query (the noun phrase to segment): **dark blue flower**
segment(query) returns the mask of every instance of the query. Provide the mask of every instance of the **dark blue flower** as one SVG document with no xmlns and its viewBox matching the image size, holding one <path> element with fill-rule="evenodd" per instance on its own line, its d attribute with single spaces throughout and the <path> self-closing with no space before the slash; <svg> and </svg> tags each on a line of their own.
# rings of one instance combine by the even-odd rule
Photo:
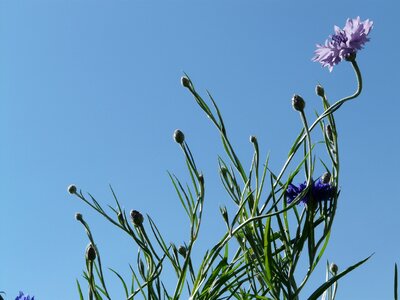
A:
<svg viewBox="0 0 400 300">
<path fill-rule="evenodd" d="M 306 187 L 306 185 L 307 184 L 303 183 L 298 186 L 291 184 L 290 183 L 286 191 L 286 199 L 287 203 L 291 203 Z M 307 195 L 301 200 L 304 201 L 307 196 Z"/>
<path fill-rule="evenodd" d="M 312 201 L 319 202 L 324 201 L 331 200 L 334 195 L 335 188 L 329 183 L 324 183 L 320 177 L 317 181 L 313 181 L 312 185 L 308 191 L 305 195 L 301 200 L 301 202 L 306 203 L 308 202 L 311 196 Z M 297 186 L 290 183 L 286 191 L 286 199 L 287 203 L 291 203 L 294 199 L 304 191 L 307 186 L 305 182 Z"/>
<path fill-rule="evenodd" d="M 34 300 L 34 297 L 31 297 L 28 295 L 25 296 L 23 292 L 20 291 L 19 294 L 20 295 L 16 297 L 15 300 Z"/>
</svg>

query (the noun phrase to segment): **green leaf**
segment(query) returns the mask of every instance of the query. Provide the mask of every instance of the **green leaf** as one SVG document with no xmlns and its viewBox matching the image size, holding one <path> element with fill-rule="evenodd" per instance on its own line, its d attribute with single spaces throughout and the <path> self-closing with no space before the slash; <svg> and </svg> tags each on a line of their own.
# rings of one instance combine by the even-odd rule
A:
<svg viewBox="0 0 400 300">
<path fill-rule="evenodd" d="M 108 269 L 113 272 L 120 280 L 123 286 L 125 293 L 125 294 L 128 299 L 129 295 L 129 294 L 127 286 L 121 275 L 111 268 Z"/>
<path fill-rule="evenodd" d="M 80 284 L 78 280 L 76 280 L 78 290 L 79 294 L 80 300 L 84 300 L 83 294 L 81 288 Z"/>
<path fill-rule="evenodd" d="M 186 213 L 191 220 L 191 216 L 192 206 L 187 195 L 178 178 L 174 175 L 168 172 L 168 174 L 174 187 L 176 192 L 183 207 Z M 183 195 L 185 197 L 185 201 L 183 197 Z M 186 204 L 185 202 L 186 199 Z M 182 190 L 182 194 L 181 192 Z"/>
<path fill-rule="evenodd" d="M 309 300 L 315 300 L 320 296 L 333 284 L 348 273 L 355 269 L 367 261 L 374 254 L 372 254 L 363 260 L 351 266 L 342 272 L 336 275 L 331 278 L 326 282 L 319 287 L 308 299 Z"/>
<path fill-rule="evenodd" d="M 271 219 L 270 217 L 266 219 L 266 224 L 264 232 L 264 257 L 265 255 L 264 264 L 265 269 L 266 281 L 268 286 L 272 291 L 272 285 L 271 278 L 272 280 L 271 271 L 271 264 L 273 259 L 272 257 L 270 239 L 269 240 L 270 235 L 270 231 Z"/>
</svg>

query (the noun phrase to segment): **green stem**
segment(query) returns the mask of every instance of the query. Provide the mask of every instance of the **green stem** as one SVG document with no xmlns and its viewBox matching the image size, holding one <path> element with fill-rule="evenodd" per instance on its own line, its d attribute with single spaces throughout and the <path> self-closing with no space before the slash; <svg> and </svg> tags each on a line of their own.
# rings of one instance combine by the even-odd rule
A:
<svg viewBox="0 0 400 300">
<path fill-rule="evenodd" d="M 311 183 L 312 185 L 312 169 L 313 171 L 312 162 L 312 151 L 311 138 L 308 126 L 307 120 L 303 109 L 302 111 L 301 109 L 300 113 L 304 128 L 307 139 L 308 149 L 308 163 L 309 169 L 308 167 L 307 181 L 307 185 L 308 187 Z"/>
<path fill-rule="evenodd" d="M 359 96 L 362 90 L 362 78 L 361 73 L 355 58 L 350 61 L 355 72 L 357 80 L 357 89 L 353 95 L 340 99 L 326 110 L 325 110 L 323 114 L 318 117 L 309 128 L 310 133 L 316 125 L 323 119 L 338 109 L 341 105 L 350 100 L 354 99 Z M 276 187 L 279 183 L 281 179 L 289 164 L 293 158 L 297 150 L 307 136 L 307 133 L 304 133 L 297 143 L 293 151 L 288 158 L 285 163 L 282 169 L 276 179 L 274 186 Z M 265 204 L 260 211 L 263 212 L 265 208 Z"/>
<path fill-rule="evenodd" d="M 91 261 L 90 260 L 88 269 L 89 281 L 89 294 L 88 296 L 89 300 L 93 300 L 93 288 L 94 284 L 93 271 L 93 261 Z"/>
</svg>

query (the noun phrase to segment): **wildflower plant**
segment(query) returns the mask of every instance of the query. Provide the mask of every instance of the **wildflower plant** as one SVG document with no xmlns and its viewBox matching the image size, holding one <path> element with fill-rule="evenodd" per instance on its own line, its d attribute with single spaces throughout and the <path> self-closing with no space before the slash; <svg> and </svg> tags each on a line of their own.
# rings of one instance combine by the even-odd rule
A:
<svg viewBox="0 0 400 300">
<path fill-rule="evenodd" d="M 220 208 L 222 219 L 226 226 L 226 231 L 221 233 L 219 240 L 205 252 L 200 263 L 194 264 L 193 251 L 200 232 L 204 211 L 206 176 L 201 173 L 183 132 L 177 129 L 172 136 L 181 149 L 187 166 L 190 185 L 183 184 L 174 174 L 169 174 L 173 186 L 189 220 L 190 232 L 185 244 L 179 246 L 164 239 L 154 220 L 149 216 L 143 216 L 141 212 L 133 210 L 128 214 L 121 206 L 112 188 L 111 192 L 115 200 L 115 207 L 109 206 L 111 210 L 107 211 L 91 194 L 84 193 L 73 185 L 68 187 L 69 193 L 77 197 L 130 237 L 138 247 L 136 266 L 131 266 L 131 279 L 123 278 L 117 271 L 110 269 L 120 280 L 127 299 L 180 299 L 187 298 L 195 300 L 226 299 L 301 299 L 305 287 L 327 248 L 334 221 L 340 194 L 339 182 L 340 168 L 338 134 L 334 114 L 342 105 L 360 95 L 362 88 L 362 76 L 356 60 L 357 53 L 369 39 L 368 35 L 372 28 L 372 21 L 348 20 L 343 30 L 335 26 L 335 33 L 322 45 L 317 45 L 314 60 L 331 69 L 341 61 L 348 61 L 355 72 L 357 84 L 355 93 L 331 104 L 322 85 L 316 86 L 316 94 L 321 100 L 323 110 L 311 123 L 306 116 L 306 102 L 299 94 L 292 97 L 292 106 L 299 115 L 302 126 L 281 169 L 276 172 L 269 167 L 269 155 L 262 164 L 257 137 L 250 136 L 253 152 L 250 168 L 244 166 L 229 138 L 222 114 L 210 93 L 208 102 L 198 93 L 192 80 L 186 75 L 181 78 L 181 83 L 194 98 L 195 102 L 211 121 L 219 133 L 226 157 L 217 159 L 221 182 L 229 197 L 235 213 L 230 215 L 226 206 Z M 88 224 L 80 213 L 75 217 L 85 228 L 90 242 L 86 250 L 86 269 L 83 274 L 88 286 L 88 299 L 112 299 L 107 288 L 100 252 Z M 341 271 L 337 265 L 327 263 L 327 278 L 306 297 L 311 300 L 319 298 L 335 299 L 338 280 L 365 262 L 369 257 Z M 170 265 L 175 273 L 177 284 L 173 287 L 167 286 L 162 279 L 172 275 L 164 271 L 166 264 Z M 312 141 L 311 132 L 319 128 L 323 141 Z M 323 150 L 328 153 L 328 161 L 319 160 L 320 144 L 324 144 Z M 82 284 L 77 281 L 80 299 L 85 299 Z M 296 185 L 303 172 L 306 180 Z M 315 174 L 316 169 L 325 169 L 324 174 Z M 294 156 L 300 157 L 298 164 L 294 163 Z"/>
</svg>

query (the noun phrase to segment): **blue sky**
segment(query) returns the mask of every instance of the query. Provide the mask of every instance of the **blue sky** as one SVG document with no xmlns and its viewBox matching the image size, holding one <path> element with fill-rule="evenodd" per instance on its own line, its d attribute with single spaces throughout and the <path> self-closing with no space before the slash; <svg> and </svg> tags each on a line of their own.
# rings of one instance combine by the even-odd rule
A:
<svg viewBox="0 0 400 300">
<path fill-rule="evenodd" d="M 341 62 L 332 73 L 311 61 L 316 43 L 322 43 L 333 30 L 333 25 L 343 26 L 348 17 L 371 18 L 374 22 L 371 41 L 357 56 L 364 78 L 364 91 L 357 100 L 346 105 L 336 114 L 342 162 L 341 194 L 336 221 L 325 258 L 344 268 L 373 253 L 372 259 L 339 283 L 338 299 L 391 299 L 394 262 L 400 262 L 399 220 L 398 215 L 400 207 L 396 185 L 399 181 L 399 137 L 398 110 L 399 63 L 396 54 L 400 44 L 396 37 L 398 1 L 323 1 L 189 1 L 9 1 L 1 0 L 0 5 L 0 161 L 1 214 L 0 223 L 0 289 L 7 292 L 7 299 L 13 299 L 20 289 L 40 299 L 78 299 L 75 278 L 81 279 L 87 240 L 83 229 L 73 216 L 80 211 L 91 226 L 106 265 L 127 274 L 137 250 L 125 236 L 65 191 L 71 183 L 92 194 L 103 204 L 112 204 L 112 197 L 108 187 L 111 183 L 125 209 L 136 209 L 151 215 L 169 240 L 178 244 L 186 240 L 188 230 L 185 217 L 167 174 L 167 169 L 185 181 L 187 177 L 182 153 L 171 137 L 177 127 L 183 131 L 207 182 L 206 214 L 199 249 L 216 241 L 224 226 L 218 211 L 218 206 L 229 203 L 217 175 L 217 156 L 223 153 L 218 134 L 186 90 L 179 85 L 183 71 L 189 74 L 200 92 L 210 91 L 222 110 L 231 138 L 244 162 L 250 164 L 252 152 L 248 137 L 256 134 L 263 154 L 271 154 L 271 169 L 279 170 L 302 124 L 291 107 L 290 100 L 294 93 L 301 94 L 307 102 L 307 113 L 312 119 L 314 110 L 322 110 L 313 88 L 320 82 L 333 102 L 355 90 L 355 78 L 349 65 Z M 116 279 L 107 273 L 116 300 L 122 294 Z M 325 280 L 322 267 L 313 278 L 317 284 Z"/>
</svg>

